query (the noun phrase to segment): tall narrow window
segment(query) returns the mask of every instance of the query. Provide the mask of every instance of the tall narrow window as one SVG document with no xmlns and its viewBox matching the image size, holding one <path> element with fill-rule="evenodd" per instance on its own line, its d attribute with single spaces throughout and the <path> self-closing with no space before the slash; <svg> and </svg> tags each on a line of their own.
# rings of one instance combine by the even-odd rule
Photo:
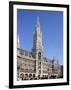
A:
<svg viewBox="0 0 71 90">
<path fill-rule="evenodd" d="M 41 52 L 39 52 L 38 55 L 38 59 L 41 59 Z"/>
</svg>

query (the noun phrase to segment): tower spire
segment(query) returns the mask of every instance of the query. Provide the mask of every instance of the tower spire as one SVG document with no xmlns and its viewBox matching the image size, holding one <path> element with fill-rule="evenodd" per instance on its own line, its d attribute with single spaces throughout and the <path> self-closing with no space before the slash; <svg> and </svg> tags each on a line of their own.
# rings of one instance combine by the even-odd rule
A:
<svg viewBox="0 0 71 90">
<path fill-rule="evenodd" d="M 36 53 L 40 53 L 38 52 L 42 53 L 42 34 L 40 30 L 40 26 L 39 17 L 38 15 L 37 17 L 36 30 L 35 30 L 33 42 L 33 46 L 32 51 L 34 55 L 36 58 L 37 56 L 35 56 L 35 52 Z"/>
<path fill-rule="evenodd" d="M 40 25 L 39 16 L 37 16 L 37 20 L 36 27 L 36 32 L 39 33 L 40 31 Z"/>
<path fill-rule="evenodd" d="M 39 18 L 39 16 L 37 16 L 37 25 L 40 25 Z"/>
</svg>

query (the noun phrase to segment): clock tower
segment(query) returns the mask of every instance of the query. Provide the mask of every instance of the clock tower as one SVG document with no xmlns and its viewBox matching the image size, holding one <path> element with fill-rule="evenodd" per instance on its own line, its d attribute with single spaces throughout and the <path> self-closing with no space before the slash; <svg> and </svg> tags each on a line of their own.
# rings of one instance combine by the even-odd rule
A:
<svg viewBox="0 0 71 90">
<path fill-rule="evenodd" d="M 32 54 L 33 56 L 36 60 L 36 76 L 40 77 L 41 71 L 42 57 L 42 34 L 40 30 L 40 26 L 39 17 L 37 17 L 37 22 L 35 28 L 35 30 L 33 38 L 33 43 Z"/>
</svg>

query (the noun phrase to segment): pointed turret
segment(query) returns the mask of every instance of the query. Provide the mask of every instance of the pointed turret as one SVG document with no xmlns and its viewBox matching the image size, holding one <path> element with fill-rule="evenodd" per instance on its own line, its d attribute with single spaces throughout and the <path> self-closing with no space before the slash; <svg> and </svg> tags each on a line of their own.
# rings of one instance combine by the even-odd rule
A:
<svg viewBox="0 0 71 90">
<path fill-rule="evenodd" d="M 19 36 L 18 34 L 17 41 L 17 48 L 20 48 L 20 43 Z"/>
</svg>

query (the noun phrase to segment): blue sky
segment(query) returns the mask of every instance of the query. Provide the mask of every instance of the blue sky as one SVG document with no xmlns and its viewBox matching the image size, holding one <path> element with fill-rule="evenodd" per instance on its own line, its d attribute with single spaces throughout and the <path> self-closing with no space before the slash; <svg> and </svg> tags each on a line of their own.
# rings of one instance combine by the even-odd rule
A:
<svg viewBox="0 0 71 90">
<path fill-rule="evenodd" d="M 33 44 L 33 32 L 35 32 L 35 27 L 37 20 L 37 16 L 39 16 L 40 26 L 41 31 L 42 33 L 42 37 L 43 51 L 43 55 L 50 59 L 54 57 L 58 58 L 60 64 L 63 64 L 63 12 L 61 11 L 52 11 L 36 10 L 30 10 L 22 9 L 18 9 L 17 12 L 17 32 L 19 36 L 20 42 L 20 48 L 25 49 L 29 51 L 31 51 Z"/>
</svg>

